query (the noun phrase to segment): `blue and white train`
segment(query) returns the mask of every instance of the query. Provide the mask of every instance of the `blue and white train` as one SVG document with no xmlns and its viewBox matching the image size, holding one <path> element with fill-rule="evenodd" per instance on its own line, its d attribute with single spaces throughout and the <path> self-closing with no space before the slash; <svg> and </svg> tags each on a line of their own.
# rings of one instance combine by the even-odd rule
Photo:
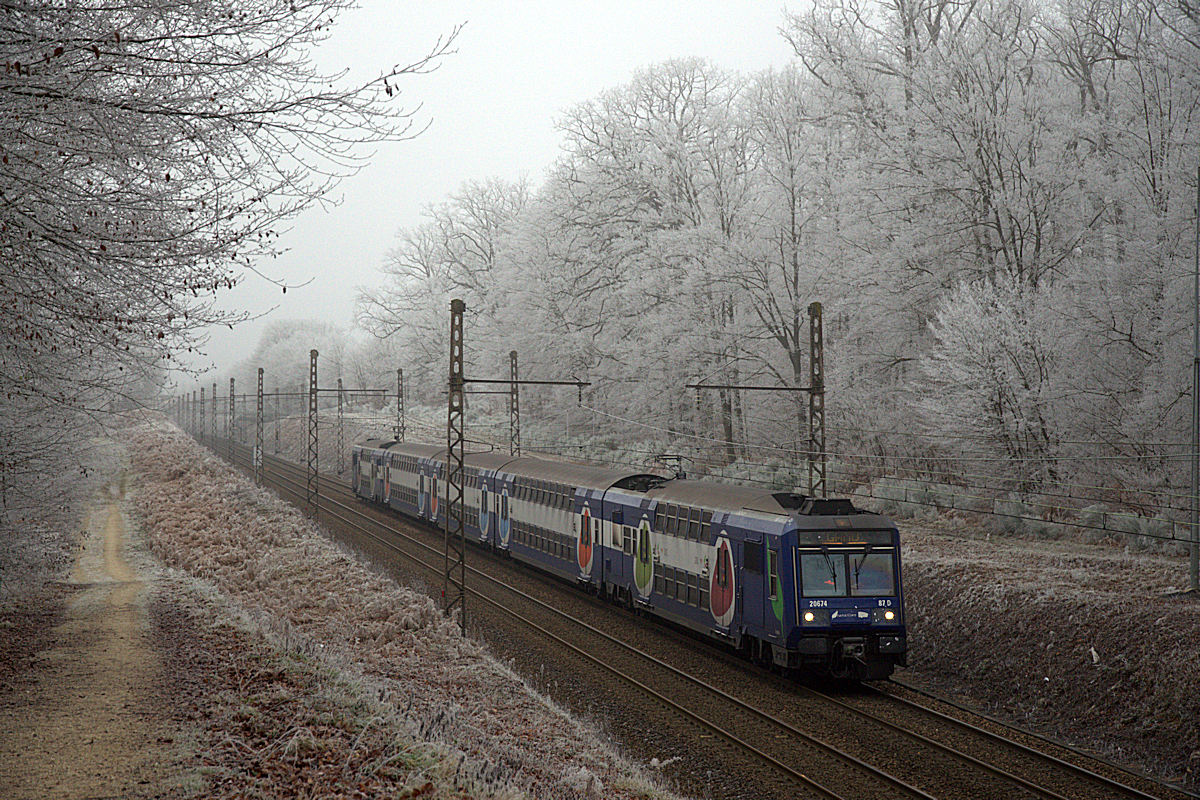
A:
<svg viewBox="0 0 1200 800">
<path fill-rule="evenodd" d="M 885 678 L 907 659 L 898 529 L 889 518 L 855 509 L 847 499 L 817 499 L 707 481 L 671 479 L 630 468 L 609 468 L 494 453 L 466 454 L 464 512 L 467 538 L 585 588 L 730 645 L 759 663 L 835 677 L 869 680 Z M 356 495 L 417 519 L 439 524 L 446 512 L 446 448 L 372 439 L 353 448 L 353 478 Z"/>
</svg>

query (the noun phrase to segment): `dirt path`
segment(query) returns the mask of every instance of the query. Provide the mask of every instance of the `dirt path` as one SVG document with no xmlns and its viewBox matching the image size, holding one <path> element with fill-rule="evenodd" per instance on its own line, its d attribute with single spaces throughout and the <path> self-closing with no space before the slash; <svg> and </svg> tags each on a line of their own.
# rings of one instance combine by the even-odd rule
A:
<svg viewBox="0 0 1200 800">
<path fill-rule="evenodd" d="M 161 663 L 147 638 L 146 583 L 127 555 L 128 535 L 124 512 L 124 476 L 95 500 L 70 581 L 83 589 L 72 597 L 62 623 L 51 632 L 51 646 L 36 655 L 36 681 L 10 697 L 0 698 L 0 796 L 7 798 L 120 798 L 156 796 L 166 788 L 163 764 L 171 764 L 170 735 L 162 702 L 153 697 Z"/>
</svg>

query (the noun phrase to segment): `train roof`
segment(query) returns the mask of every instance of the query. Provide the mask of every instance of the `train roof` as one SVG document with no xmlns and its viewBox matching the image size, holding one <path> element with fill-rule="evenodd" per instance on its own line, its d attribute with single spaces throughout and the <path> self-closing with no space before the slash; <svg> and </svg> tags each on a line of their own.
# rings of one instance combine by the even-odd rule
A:
<svg viewBox="0 0 1200 800">
<path fill-rule="evenodd" d="M 395 442 L 392 439 L 372 438 L 363 441 L 356 444 L 357 447 L 372 449 L 384 449 Z"/>
<path fill-rule="evenodd" d="M 671 480 L 648 492 L 648 496 L 660 502 L 717 509 L 734 510 L 744 509 L 762 513 L 786 516 L 790 514 L 790 509 L 781 504 L 772 492 L 764 489 L 696 480 Z"/>
<path fill-rule="evenodd" d="M 553 461 L 530 456 L 516 457 L 501 452 L 483 451 L 464 454 L 465 464 L 476 468 L 500 471 L 517 477 L 564 483 L 579 487 L 604 490 L 615 487 L 644 492 L 647 497 L 659 502 L 730 511 L 746 511 L 792 518 L 800 528 L 827 528 L 830 524 L 825 517 L 840 516 L 837 526 L 858 529 L 894 528 L 896 524 L 888 517 L 856 508 L 846 499 L 808 498 L 799 494 L 700 480 L 670 479 L 630 467 L 603 467 L 567 461 Z M 408 443 L 384 439 L 368 439 L 361 446 L 423 458 L 446 460 L 445 446 Z"/>
<path fill-rule="evenodd" d="M 489 451 L 485 452 L 466 453 L 464 456 L 464 463 L 473 467 L 490 470 L 497 470 L 514 461 L 516 457 L 506 453 Z M 441 455 L 444 455 L 445 449 L 443 448 Z"/>
<path fill-rule="evenodd" d="M 810 498 L 799 494 L 697 480 L 672 480 L 648 492 L 648 496 L 658 501 L 705 508 L 735 511 L 740 510 L 789 517 L 802 529 L 824 529 L 830 526 L 829 517 L 838 517 L 837 528 L 868 529 L 893 528 L 896 524 L 885 516 L 855 508 L 850 500 L 842 498 Z"/>
<path fill-rule="evenodd" d="M 663 480 L 659 476 L 629 467 L 601 467 L 564 461 L 552 461 L 531 457 L 523 457 L 512 461 L 504 467 L 503 472 L 520 477 L 564 483 L 583 488 L 608 489 L 630 479 L 646 479 Z"/>
<path fill-rule="evenodd" d="M 385 440 L 373 446 L 385 448 L 390 453 L 395 453 L 422 458 L 427 458 L 445 452 L 445 446 L 419 444 Z M 370 442 L 375 440 L 368 440 L 368 447 Z"/>
<path fill-rule="evenodd" d="M 382 447 L 389 452 L 419 458 L 429 458 L 446 461 L 446 446 L 396 442 L 385 442 L 381 444 L 370 445 L 370 440 L 364 446 Z M 497 469 L 514 460 L 513 456 L 504 453 L 491 451 L 466 452 L 463 459 L 466 465 L 484 469 Z"/>
</svg>

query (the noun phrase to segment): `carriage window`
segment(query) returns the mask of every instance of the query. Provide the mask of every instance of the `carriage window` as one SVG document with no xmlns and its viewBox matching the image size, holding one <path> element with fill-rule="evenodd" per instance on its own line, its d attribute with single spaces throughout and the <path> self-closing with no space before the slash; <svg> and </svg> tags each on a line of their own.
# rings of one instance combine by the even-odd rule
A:
<svg viewBox="0 0 1200 800">
<path fill-rule="evenodd" d="M 622 533 L 623 537 L 622 546 L 624 554 L 629 555 L 635 554 L 636 548 L 633 532 L 633 528 L 629 526 L 622 526 Z"/>
<path fill-rule="evenodd" d="M 696 540 L 700 540 L 700 513 L 698 509 L 692 509 L 691 511 L 689 523 L 689 538 Z"/>
<path fill-rule="evenodd" d="M 654 578 L 654 592 L 661 594 L 664 592 L 664 580 L 661 572 L 656 572 Z"/>
<path fill-rule="evenodd" d="M 661 532 L 665 532 L 666 528 L 666 519 L 664 507 L 660 504 L 656 510 L 654 528 Z"/>
<path fill-rule="evenodd" d="M 801 555 L 802 591 L 804 596 L 811 597 L 845 596 L 847 581 L 845 556 L 840 553 L 835 554 L 825 553 L 805 553 Z"/>
<path fill-rule="evenodd" d="M 699 606 L 699 580 L 698 575 L 688 574 L 688 594 L 687 601 L 690 605 Z"/>
<path fill-rule="evenodd" d="M 761 574 L 763 570 L 762 557 L 762 545 L 756 542 L 746 542 L 743 551 L 743 567 L 746 571 Z"/>
<path fill-rule="evenodd" d="M 850 593 L 855 596 L 875 595 L 890 596 L 894 594 L 893 560 L 891 551 L 883 552 L 868 552 L 860 555 L 852 554 L 848 556 L 850 564 L 849 575 Z"/>
<path fill-rule="evenodd" d="M 778 551 L 774 549 L 769 549 L 767 554 L 768 558 L 769 597 L 774 600 L 778 595 Z"/>
</svg>

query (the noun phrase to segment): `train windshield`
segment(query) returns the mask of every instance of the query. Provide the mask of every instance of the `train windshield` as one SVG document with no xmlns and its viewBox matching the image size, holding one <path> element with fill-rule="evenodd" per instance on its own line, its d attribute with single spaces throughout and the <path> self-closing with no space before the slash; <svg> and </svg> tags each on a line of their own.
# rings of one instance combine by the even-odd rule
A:
<svg viewBox="0 0 1200 800">
<path fill-rule="evenodd" d="M 844 555 L 840 553 L 835 554 L 823 553 L 806 553 L 801 556 L 802 574 L 802 590 L 805 597 L 819 597 L 842 596 L 846 595 L 846 565 Z"/>
<path fill-rule="evenodd" d="M 813 598 L 855 596 L 891 596 L 895 595 L 894 550 L 869 548 L 856 552 L 838 551 L 822 548 L 818 551 L 801 551 L 800 557 L 802 596 Z"/>
<path fill-rule="evenodd" d="M 849 556 L 851 567 L 849 575 L 850 593 L 854 596 L 889 596 L 894 594 L 893 555 L 889 552 L 867 552 L 860 556 L 854 555 Z"/>
</svg>

